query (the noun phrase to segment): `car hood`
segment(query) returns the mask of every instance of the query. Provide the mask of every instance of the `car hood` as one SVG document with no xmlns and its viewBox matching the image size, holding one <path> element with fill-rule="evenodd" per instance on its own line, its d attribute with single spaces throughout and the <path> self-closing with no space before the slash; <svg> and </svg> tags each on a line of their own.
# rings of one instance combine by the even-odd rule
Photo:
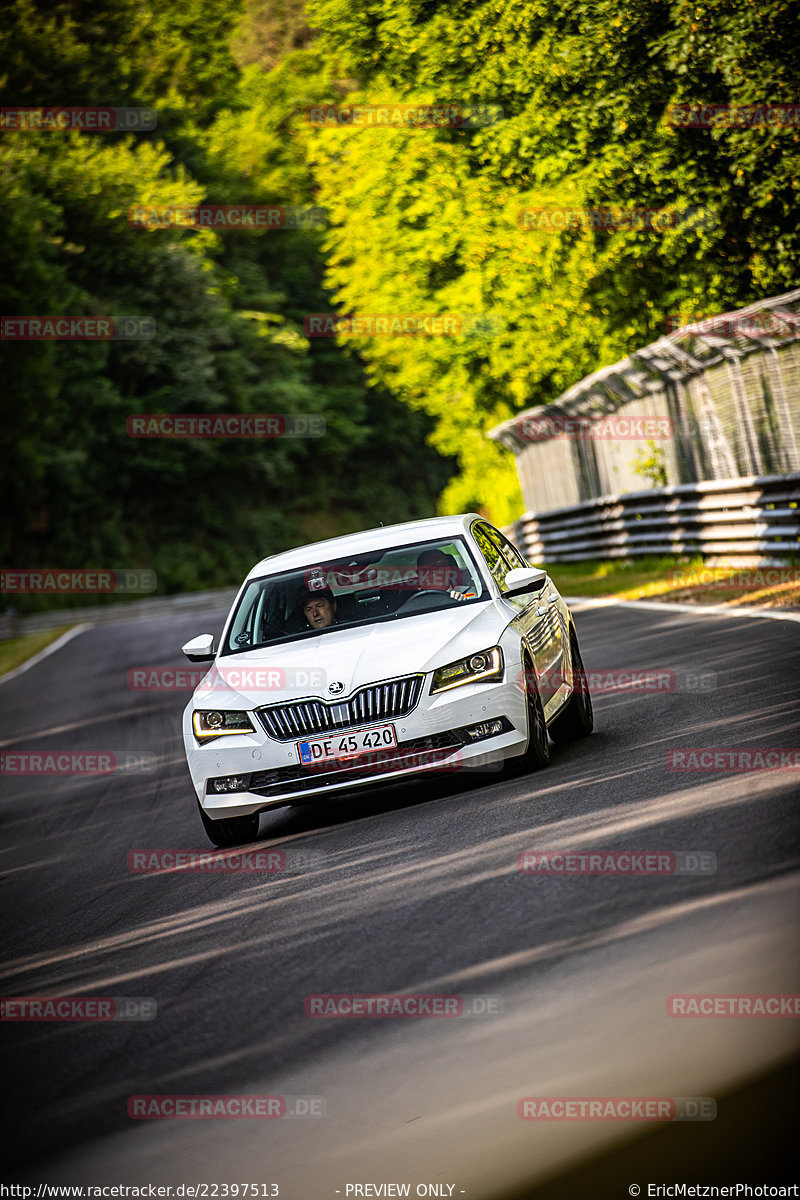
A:
<svg viewBox="0 0 800 1200">
<path fill-rule="evenodd" d="M 510 618 L 496 601 L 488 601 L 324 634 L 289 643 L 218 658 L 195 691 L 193 702 L 207 707 L 248 708 L 309 696 L 330 699 L 333 695 L 345 698 L 366 684 L 416 673 L 422 673 L 497 644 Z M 342 684 L 331 693 L 330 684 Z"/>
</svg>

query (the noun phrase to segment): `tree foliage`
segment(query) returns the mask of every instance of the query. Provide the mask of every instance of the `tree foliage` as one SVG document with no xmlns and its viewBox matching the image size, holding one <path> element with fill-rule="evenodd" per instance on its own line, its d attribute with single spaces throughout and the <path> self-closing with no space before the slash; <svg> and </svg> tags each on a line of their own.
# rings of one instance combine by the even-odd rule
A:
<svg viewBox="0 0 800 1200">
<path fill-rule="evenodd" d="M 373 378 L 436 418 L 435 445 L 460 459 L 461 473 L 444 494 L 445 507 L 484 505 L 501 521 L 517 514 L 519 501 L 510 458 L 484 441 L 483 431 L 521 408 L 548 402 L 580 377 L 664 333 L 668 313 L 717 313 L 787 289 L 796 281 L 800 234 L 796 218 L 800 125 L 690 128 L 675 125 L 671 107 L 685 102 L 748 105 L 771 101 L 797 105 L 797 9 L 786 0 L 579 0 L 450 0 L 433 6 L 421 0 L 367 0 L 355 7 L 341 0 L 310 0 L 311 19 L 322 31 L 322 45 L 356 87 L 347 102 L 498 105 L 504 119 L 476 128 L 321 128 L 314 150 L 322 201 L 333 209 L 337 229 L 328 237 L 329 280 L 344 311 L 481 311 L 493 320 L 494 334 L 483 339 L 363 339 L 358 345 Z M 663 209 L 680 214 L 664 230 L 592 228 L 588 221 L 562 231 L 520 228 L 519 213 L 526 209 L 592 210 L 606 207 Z"/>
<path fill-rule="evenodd" d="M 329 85 L 329 68 L 312 50 L 296 52 L 293 65 L 239 67 L 228 46 L 239 10 L 215 0 L 185 0 L 167 7 L 138 0 L 91 0 L 53 5 L 16 0 L 13 22 L 4 25 L 0 50 L 6 105 L 137 105 L 157 110 L 159 127 L 150 135 L 6 132 L 0 145 L 0 207 L 5 235 L 0 249 L 0 310 L 6 315 L 140 315 L 155 318 L 157 335 L 149 341 L 4 342 L 3 438 L 6 445 L 0 536 L 4 561 L 11 566 L 154 566 L 164 591 L 235 582 L 255 559 L 293 544 L 359 527 L 431 514 L 450 465 L 424 444 L 431 422 L 367 383 L 362 364 L 333 341 L 313 342 L 303 335 L 303 315 L 328 308 L 320 232 L 310 229 L 253 232 L 131 227 L 127 214 L 135 205 L 314 204 L 315 190 L 301 139 L 289 131 L 296 107 Z M 146 413 L 306 413 L 324 416 L 328 432 L 322 439 L 133 441 L 125 431 L 128 415 Z"/>
<path fill-rule="evenodd" d="M 6 451 L 0 541 L 6 561 L 21 564 L 155 566 L 167 590 L 233 581 L 255 557 L 299 541 L 432 512 L 479 508 L 501 523 L 518 515 L 521 502 L 512 459 L 485 436 L 487 429 L 525 407 L 545 403 L 583 376 L 662 334 L 672 313 L 719 313 L 793 286 L 800 242 L 796 214 L 800 127 L 684 127 L 670 115 L 679 104 L 796 104 L 796 37 L 790 0 L 445 0 L 308 0 L 174 0 L 11 0 L 0 34 L 0 80 L 7 105 L 128 105 L 156 109 L 159 126 L 147 134 L 3 134 L 0 146 L 0 307 L 4 314 L 142 314 L 157 319 L 153 341 L 3 344 Z M 325 416 L 327 437 L 306 442 L 131 441 L 124 429 L 128 414 L 148 412 L 306 412 Z M 131 228 L 126 216 L 131 205 L 199 202 L 317 205 L 328 210 L 329 228 L 256 232 Z M 465 329 L 445 336 L 307 338 L 304 316 L 334 309 L 343 313 L 460 313 Z M 486 119 L 439 127 L 314 127 L 308 108 L 355 104 L 484 106 Z M 584 218 L 563 229 L 519 219 L 525 211 L 602 212 L 611 208 L 676 212 L 662 228 L 616 228 Z"/>
</svg>

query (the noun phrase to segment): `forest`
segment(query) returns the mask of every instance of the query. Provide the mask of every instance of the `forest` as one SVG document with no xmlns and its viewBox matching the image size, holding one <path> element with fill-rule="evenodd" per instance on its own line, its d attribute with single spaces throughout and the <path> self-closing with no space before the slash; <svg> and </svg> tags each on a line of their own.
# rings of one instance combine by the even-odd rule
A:
<svg viewBox="0 0 800 1200">
<path fill-rule="evenodd" d="M 516 412 L 549 402 L 578 379 L 675 327 L 675 316 L 721 313 L 796 286 L 800 228 L 796 215 L 800 154 L 796 11 L 780 0 L 445 0 L 224 0 L 12 0 L 0 33 L 3 107 L 68 106 L 140 108 L 156 115 L 149 128 L 69 131 L 15 128 L 6 120 L 0 139 L 0 312 L 5 316 L 138 317 L 149 336 L 90 340 L 2 340 L 2 560 L 8 567 L 130 567 L 155 569 L 160 593 L 232 584 L 259 558 L 290 546 L 378 524 L 476 508 L 501 525 L 521 514 L 513 457 L 486 438 L 486 430 Z M 137 414 L 300 414 L 325 434 L 311 437 L 131 438 L 130 419 Z M 173 214 L 270 205 L 284 217 L 270 224 L 180 220 Z M 670 213 L 667 221 L 548 220 L 542 214 L 645 211 Z M 410 314 L 417 326 L 378 325 L 375 315 L 403 320 Z"/>
</svg>

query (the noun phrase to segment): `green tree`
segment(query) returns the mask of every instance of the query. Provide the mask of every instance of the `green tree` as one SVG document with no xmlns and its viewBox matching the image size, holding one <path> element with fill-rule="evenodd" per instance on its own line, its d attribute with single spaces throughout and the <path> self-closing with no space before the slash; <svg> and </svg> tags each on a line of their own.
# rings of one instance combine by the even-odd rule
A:
<svg viewBox="0 0 800 1200">
<path fill-rule="evenodd" d="M 343 311 L 481 311 L 494 319 L 496 334 L 488 339 L 364 339 L 358 344 L 373 377 L 436 419 L 435 445 L 460 459 L 461 475 L 444 493 L 443 505 L 485 504 L 497 519 L 508 519 L 518 503 L 510 457 L 480 438 L 484 430 L 522 408 L 547 402 L 584 375 L 663 333 L 669 312 L 720 312 L 791 287 L 798 262 L 797 188 L 800 129 L 794 128 L 686 129 L 670 123 L 671 106 L 688 100 L 740 104 L 762 101 L 795 102 L 796 44 L 791 36 L 792 6 L 779 0 L 763 5 L 722 0 L 632 0 L 627 4 L 564 0 L 453 0 L 433 7 L 415 0 L 368 0 L 356 9 L 340 0 L 311 0 L 311 22 L 322 30 L 322 49 L 337 62 L 337 75 L 354 81 L 347 101 L 496 105 L 504 119 L 478 128 L 323 128 L 314 147 L 315 171 L 336 226 L 328 240 L 329 282 Z M 605 207 L 665 209 L 678 216 L 663 230 L 582 227 L 557 231 L 520 229 L 519 214 L 526 209 L 586 210 Z"/>
<path fill-rule="evenodd" d="M 6 134 L 0 148 L 0 208 L 7 233 L 0 251 L 0 310 L 5 314 L 138 314 L 155 318 L 156 336 L 149 341 L 6 343 L 0 348 L 9 385 L 3 398 L 3 429 L 17 465 L 4 475 L 0 543 L 6 561 L 22 564 L 154 566 L 166 591 L 235 581 L 255 558 L 310 538 L 429 513 L 450 465 L 424 444 L 431 423 L 384 390 L 369 387 L 360 361 L 333 342 L 315 343 L 303 335 L 303 315 L 327 308 L 320 234 L 311 229 L 249 233 L 173 228 L 132 228 L 127 216 L 132 206 L 210 203 L 314 203 L 315 193 L 302 139 L 289 136 L 295 106 L 329 86 L 330 67 L 312 51 L 296 53 L 294 65 L 238 67 L 227 45 L 242 11 L 222 4 L 78 3 L 47 5 L 17 0 L 0 42 L 5 89 L 15 104 L 135 105 L 157 109 L 159 125 L 152 135 Z M 125 432 L 128 415 L 149 412 L 298 412 L 324 415 L 329 433 L 320 440 L 250 441 L 135 441 Z"/>
</svg>

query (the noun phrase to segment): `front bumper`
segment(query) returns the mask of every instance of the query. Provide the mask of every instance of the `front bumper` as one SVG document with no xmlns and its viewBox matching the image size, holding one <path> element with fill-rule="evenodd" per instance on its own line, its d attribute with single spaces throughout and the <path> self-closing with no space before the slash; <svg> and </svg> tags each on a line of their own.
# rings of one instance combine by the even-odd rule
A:
<svg viewBox="0 0 800 1200">
<path fill-rule="evenodd" d="M 192 701 L 184 712 L 184 736 L 188 764 L 197 795 L 205 812 L 212 818 L 233 817 L 287 805 L 311 802 L 358 787 L 384 785 L 435 772 L 488 769 L 524 752 L 527 745 L 527 719 L 524 694 L 518 684 L 518 671 L 508 664 L 505 681 L 471 684 L 431 696 L 427 679 L 418 706 L 409 714 L 392 722 L 398 741 L 397 747 L 318 767 L 301 766 L 295 742 L 279 742 L 269 737 L 258 722 L 255 733 L 228 737 L 198 746 L 191 729 Z M 216 793 L 208 786 L 213 779 L 235 775 L 243 777 L 241 791 Z M 473 741 L 467 731 L 482 723 L 502 720 L 501 730 Z"/>
</svg>

